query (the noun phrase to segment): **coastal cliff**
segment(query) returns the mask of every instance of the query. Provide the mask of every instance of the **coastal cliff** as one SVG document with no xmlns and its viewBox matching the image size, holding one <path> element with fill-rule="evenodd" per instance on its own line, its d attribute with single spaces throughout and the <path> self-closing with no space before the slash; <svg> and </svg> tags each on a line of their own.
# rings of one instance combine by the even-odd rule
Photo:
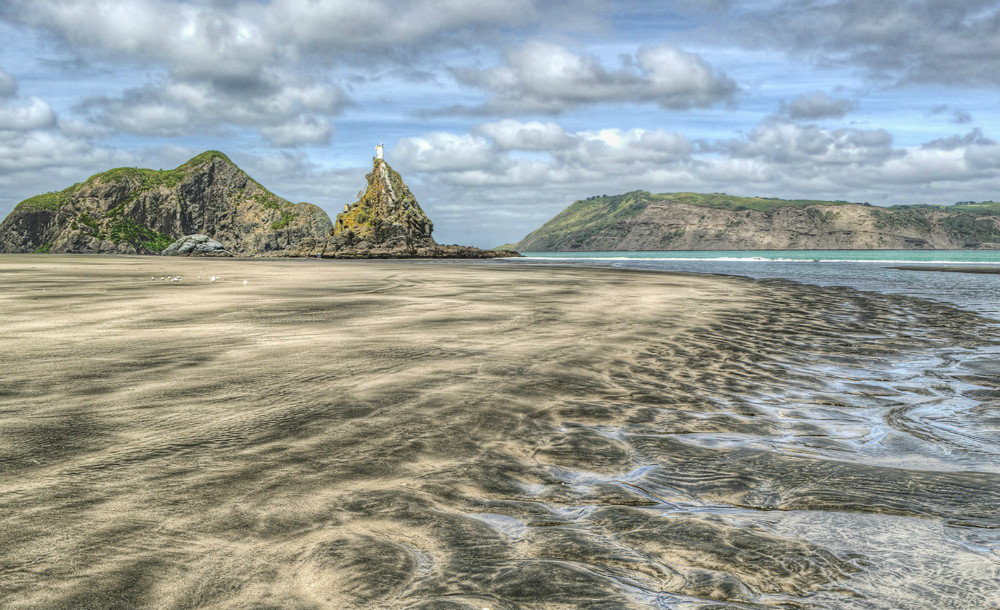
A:
<svg viewBox="0 0 1000 610">
<path fill-rule="evenodd" d="M 896 206 L 887 208 L 843 202 L 769 199 L 687 193 L 653 194 L 643 190 L 620 195 L 595 197 L 578 201 L 517 243 L 504 246 L 521 251 L 733 250 L 888 249 L 983 249 L 1000 247 L 1000 204 L 994 202 L 957 204 L 952 206 Z"/>
<path fill-rule="evenodd" d="M 158 253 L 182 236 L 200 233 L 216 239 L 236 256 L 282 255 L 308 237 L 324 239 L 333 228 L 329 218 L 321 208 L 307 203 L 292 204 L 265 189 L 220 152 L 210 151 L 197 156 L 173 170 L 160 171 L 136 168 L 118 168 L 101 173 L 59 192 L 40 195 L 22 201 L 0 225 L 0 252 L 9 253 L 33 252 L 147 254 Z"/>
</svg>

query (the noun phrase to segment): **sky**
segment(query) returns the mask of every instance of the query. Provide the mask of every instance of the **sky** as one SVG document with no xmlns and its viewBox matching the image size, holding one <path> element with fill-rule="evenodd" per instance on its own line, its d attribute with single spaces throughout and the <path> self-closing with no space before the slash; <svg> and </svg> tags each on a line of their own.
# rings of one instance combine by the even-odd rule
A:
<svg viewBox="0 0 1000 610">
<path fill-rule="evenodd" d="M 436 241 L 486 247 L 516 241 L 580 198 L 638 190 L 857 201 L 880 205 L 1000 200 L 1000 3 L 995 0 L 709 0 L 623 1 L 581 0 L 0 0 L 0 218 L 26 197 L 63 188 L 112 167 L 174 168 L 204 150 L 221 150 L 264 186 L 288 200 L 316 203 L 333 217 L 363 189 L 376 144 L 385 143 L 385 159 L 401 174 L 435 225 Z"/>
</svg>

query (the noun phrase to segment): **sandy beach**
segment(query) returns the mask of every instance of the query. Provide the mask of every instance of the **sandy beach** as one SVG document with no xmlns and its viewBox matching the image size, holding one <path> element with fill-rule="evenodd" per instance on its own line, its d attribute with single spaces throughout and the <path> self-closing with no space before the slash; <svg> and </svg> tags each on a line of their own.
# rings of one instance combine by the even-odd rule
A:
<svg viewBox="0 0 1000 610">
<path fill-rule="evenodd" d="M 948 437 L 906 406 L 935 399 L 933 385 L 869 372 L 896 370 L 944 347 L 965 354 L 997 343 L 997 329 L 970 312 L 899 297 L 716 276 L 488 263 L 355 262 L 28 255 L 1 255 L 0 265 L 0 608 L 584 608 L 915 607 L 986 607 L 997 602 L 999 474 L 964 441 L 962 461 L 948 461 Z M 958 371 L 981 444 L 994 442 L 998 389 L 990 362 L 972 359 Z"/>
</svg>

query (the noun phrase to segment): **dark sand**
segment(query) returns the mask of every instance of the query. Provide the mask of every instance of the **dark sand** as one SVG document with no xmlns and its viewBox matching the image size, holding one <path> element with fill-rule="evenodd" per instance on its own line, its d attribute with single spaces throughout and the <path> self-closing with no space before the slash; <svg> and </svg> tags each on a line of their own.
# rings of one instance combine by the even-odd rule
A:
<svg viewBox="0 0 1000 610">
<path fill-rule="evenodd" d="M 981 274 L 1000 274 L 1000 266 L 965 266 L 947 265 L 943 266 L 939 265 L 904 265 L 891 267 L 892 269 L 912 271 L 923 271 L 946 272 L 962 273 Z"/>
<path fill-rule="evenodd" d="M 988 607 L 996 602 L 1000 474 L 934 457 L 906 460 L 950 439 L 910 411 L 909 396 L 932 398 L 932 390 L 846 378 L 839 387 L 816 373 L 828 369 L 865 371 L 949 344 L 973 351 L 997 334 L 971 313 L 900 298 L 731 278 L 515 265 L 203 260 L 0 255 L 0 363 L 0 608 L 762 608 Z M 983 411 L 970 413 L 996 425 L 997 390 L 971 369 L 966 379 Z M 838 437 L 823 421 L 858 416 L 858 438 Z M 892 429 L 883 439 L 869 434 L 866 417 Z"/>
</svg>

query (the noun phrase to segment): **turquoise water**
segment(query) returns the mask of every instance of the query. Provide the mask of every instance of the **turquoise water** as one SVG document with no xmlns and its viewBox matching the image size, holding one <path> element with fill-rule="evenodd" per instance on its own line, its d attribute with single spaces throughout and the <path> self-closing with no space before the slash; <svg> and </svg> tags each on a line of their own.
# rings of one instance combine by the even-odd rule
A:
<svg viewBox="0 0 1000 610">
<path fill-rule="evenodd" d="M 905 264 L 958 266 L 967 265 L 1000 267 L 1000 250 L 897 250 L 833 251 L 738 251 L 548 252 L 524 253 L 524 259 L 502 259 L 509 264 L 564 264 L 731 275 L 762 279 L 781 279 L 822 286 L 844 286 L 860 290 L 917 297 L 951 304 L 1000 320 L 1000 275 L 900 270 L 891 267 Z"/>
</svg>

